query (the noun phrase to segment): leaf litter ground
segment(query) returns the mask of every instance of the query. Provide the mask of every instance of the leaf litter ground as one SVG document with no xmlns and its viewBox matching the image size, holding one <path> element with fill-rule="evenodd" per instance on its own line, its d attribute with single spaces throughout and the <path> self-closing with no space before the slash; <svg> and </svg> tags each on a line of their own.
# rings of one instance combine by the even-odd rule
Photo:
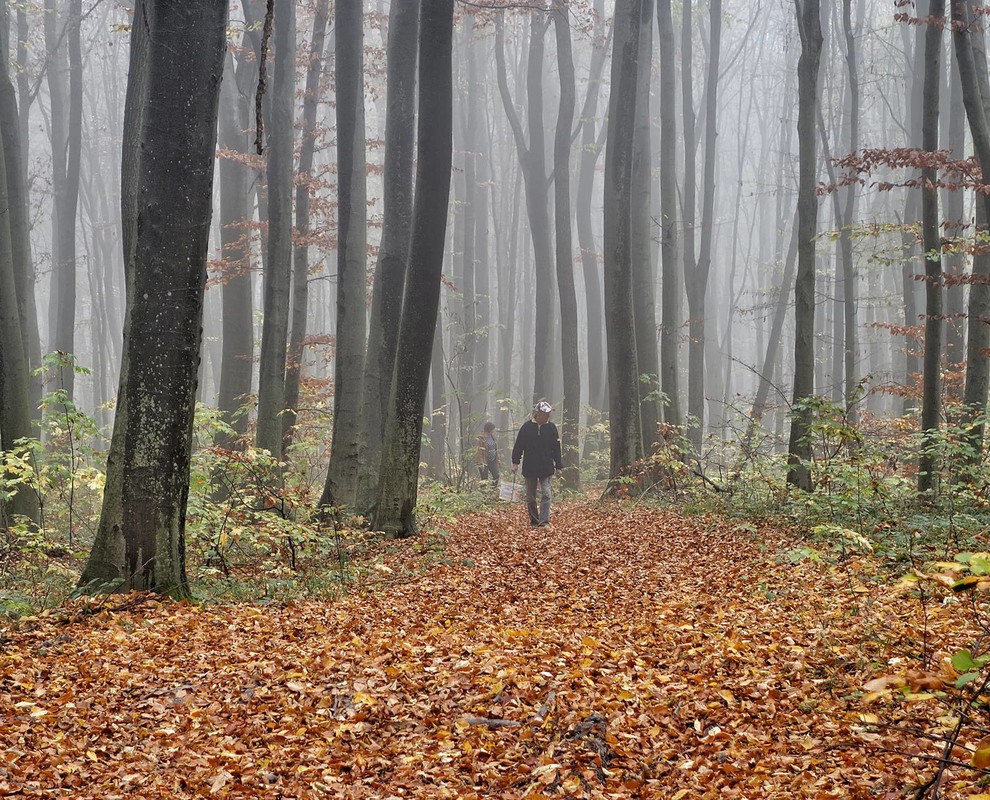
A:
<svg viewBox="0 0 990 800">
<path fill-rule="evenodd" d="M 927 735 L 944 709 L 932 692 L 907 705 L 884 691 L 863 698 L 863 682 L 886 671 L 919 622 L 918 602 L 890 591 L 865 559 L 832 567 L 780 560 L 788 545 L 782 534 L 664 511 L 558 503 L 552 530 L 531 530 L 517 505 L 458 520 L 446 542 L 446 562 L 412 575 L 416 543 L 403 542 L 381 557 L 379 574 L 395 578 L 329 603 L 208 607 L 118 597 L 117 609 L 22 622 L 0 635 L 0 796 L 102 798 L 225 797 L 452 798 L 900 798 L 931 776 L 942 745 Z M 945 775 L 944 797 L 967 797 L 978 791 L 973 773 L 957 769 Z M 957 624 L 937 608 L 928 610 L 929 626 Z"/>
</svg>

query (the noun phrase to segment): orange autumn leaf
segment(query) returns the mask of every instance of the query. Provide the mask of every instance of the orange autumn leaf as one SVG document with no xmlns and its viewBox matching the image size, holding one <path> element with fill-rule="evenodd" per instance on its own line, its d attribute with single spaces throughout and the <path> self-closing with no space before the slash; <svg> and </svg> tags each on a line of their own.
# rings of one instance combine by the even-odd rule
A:
<svg viewBox="0 0 990 800">
<path fill-rule="evenodd" d="M 0 632 L 0 792 L 12 796 L 215 798 L 286 797 L 384 798 L 576 798 L 602 800 L 728 797 L 753 799 L 898 797 L 908 774 L 922 782 L 932 736 L 944 736 L 952 724 L 936 694 L 952 693 L 956 677 L 939 651 L 922 664 L 908 647 L 883 649 L 880 642 L 920 642 L 924 621 L 912 596 L 897 592 L 854 593 L 841 566 L 776 558 L 793 548 L 788 534 L 761 528 L 758 540 L 735 523 L 638 506 L 631 510 L 590 502 L 555 502 L 553 529 L 535 534 L 518 508 L 478 511 L 449 524 L 442 561 L 424 559 L 423 540 L 368 544 L 367 582 L 334 600 L 218 607 L 112 599 L 102 609 L 76 614 L 77 606 Z M 942 642 L 968 633 L 955 605 L 937 605 L 926 610 Z M 870 556 L 859 555 L 855 580 L 871 588 L 885 573 Z M 959 798 L 978 792 L 978 775 L 954 769 L 951 790 Z M 965 760 L 978 769 L 990 753 L 983 740 Z"/>
</svg>

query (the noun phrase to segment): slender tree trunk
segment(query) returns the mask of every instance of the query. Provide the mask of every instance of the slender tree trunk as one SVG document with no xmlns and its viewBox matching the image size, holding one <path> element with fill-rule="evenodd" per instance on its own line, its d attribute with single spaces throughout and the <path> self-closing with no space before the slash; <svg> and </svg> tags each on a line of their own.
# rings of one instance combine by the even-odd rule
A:
<svg viewBox="0 0 990 800">
<path fill-rule="evenodd" d="M 363 0 L 337 0 L 335 30 L 338 200 L 337 307 L 333 440 L 327 477 L 320 505 L 354 507 L 356 503 L 362 439 L 361 422 L 366 335 L 366 288 L 367 226 L 363 68 Z M 422 413 L 423 396 L 420 400 L 418 413 Z"/>
<path fill-rule="evenodd" d="M 380 497 L 375 516 L 375 528 L 394 536 L 411 536 L 417 532 L 415 513 L 424 406 L 430 373 L 430 357 L 439 307 L 444 244 L 448 210 L 452 147 L 452 82 L 453 0 L 432 0 L 422 6 L 420 25 L 419 98 L 416 192 L 406 286 L 399 335 L 391 408 L 386 424 L 385 449 L 383 453 Z"/>
<path fill-rule="evenodd" d="M 286 350 L 289 320 L 292 246 L 292 214 L 296 25 L 294 0 L 274 0 L 274 76 L 272 89 L 271 120 L 268 130 L 267 165 L 268 259 L 264 269 L 264 313 L 259 368 L 259 383 L 256 442 L 257 448 L 269 451 L 274 458 L 281 460 L 284 448 L 282 415 L 285 397 Z"/>
<path fill-rule="evenodd" d="M 13 3 L 16 10 L 16 24 L 17 36 L 16 55 L 17 71 L 16 80 L 18 101 L 20 112 L 18 121 L 19 129 L 19 140 L 22 144 L 22 180 L 26 186 L 28 179 L 29 137 L 30 126 L 29 122 L 30 108 L 35 98 L 31 89 L 28 61 L 30 32 L 25 3 Z M 136 0 L 133 19 L 137 19 L 138 8 L 142 0 Z M 6 0 L 9 15 L 9 0 Z"/>
<path fill-rule="evenodd" d="M 607 340 L 610 422 L 610 478 L 615 479 L 630 465 L 643 456 L 640 417 L 637 353 L 633 314 L 632 279 L 632 220 L 633 160 L 641 29 L 644 12 L 642 0 L 618 0 L 614 20 L 615 26 L 605 170 L 605 283 L 605 312 Z"/>
<path fill-rule="evenodd" d="M 228 8 L 227 0 L 187 0 L 182 3 L 148 0 L 145 19 L 148 37 L 145 90 L 136 93 L 144 107 L 137 170 L 136 236 L 133 245 L 120 389 L 121 402 L 115 421 L 104 502 L 96 538 L 80 584 L 94 590 L 148 589 L 177 596 L 188 596 L 184 547 L 185 519 L 208 243 L 209 239 L 220 80 L 223 70 Z"/>
<path fill-rule="evenodd" d="M 657 13 L 659 37 L 660 77 L 659 95 L 660 109 L 660 187 L 662 286 L 662 324 L 660 332 L 660 355 L 661 387 L 664 397 L 663 419 L 666 423 L 678 427 L 682 426 L 678 363 L 678 342 L 681 324 L 681 282 L 677 260 L 677 205 L 676 156 L 677 140 L 675 118 L 676 88 L 675 61 L 675 44 L 671 10 L 671 0 L 657 0 Z"/>
<path fill-rule="evenodd" d="M 576 223 L 585 293 L 587 328 L 588 395 L 590 408 L 601 411 L 605 406 L 605 340 L 602 301 L 601 265 L 592 222 L 592 203 L 596 170 L 601 151 L 596 130 L 603 71 L 607 53 L 603 22 L 604 10 L 601 0 L 595 0 L 595 18 L 587 93 L 580 119 L 581 139 L 576 197 Z M 598 437 L 589 436 L 586 441 L 586 454 Z"/>
<path fill-rule="evenodd" d="M 578 430 L 580 415 L 581 385 L 578 346 L 578 312 L 575 286 L 573 249 L 571 228 L 570 171 L 571 132 L 575 114 L 575 81 L 568 13 L 569 0 L 557 0 L 553 10 L 553 17 L 557 48 L 560 97 L 554 147 L 554 172 L 556 247 L 556 271 L 561 313 L 561 350 L 563 369 L 563 391 L 561 437 L 564 487 L 576 490 L 580 487 L 579 441 Z"/>
<path fill-rule="evenodd" d="M 937 169 L 925 166 L 922 170 L 922 235 L 925 258 L 925 347 L 923 361 L 923 389 L 921 426 L 923 438 L 923 449 L 919 461 L 918 488 L 921 493 L 934 490 L 938 459 L 935 451 L 941 416 L 941 363 L 944 322 L 943 315 L 941 238 L 937 186 Z M 928 152 L 938 151 L 939 92 L 941 80 L 942 46 L 942 22 L 944 15 L 944 0 L 930 0 L 928 27 L 925 34 L 924 88 L 922 119 L 922 149 Z"/>
<path fill-rule="evenodd" d="M 497 246 L 496 253 L 504 252 L 506 268 L 499 267 L 499 276 L 506 276 L 499 281 L 499 317 L 502 322 L 500 342 L 501 391 L 503 397 L 510 397 L 512 393 L 512 369 L 514 358 L 513 354 L 516 330 L 517 306 L 515 300 L 517 279 L 521 271 L 518 255 L 520 205 L 519 201 L 523 179 L 520 172 L 514 176 L 511 191 L 506 193 L 510 199 L 510 209 L 508 229 L 500 232 L 497 219 L 494 225 L 499 239 L 508 240 L 503 250 Z M 501 430 L 507 428 L 509 419 L 508 411 L 504 411 L 500 423 Z M 493 199 L 493 209 L 498 205 L 494 197 L 495 187 L 494 181 L 492 185 Z"/>
<path fill-rule="evenodd" d="M 381 242 L 375 271 L 364 385 L 365 396 L 364 411 L 366 445 L 357 505 L 366 515 L 377 500 L 379 476 L 381 469 L 383 427 L 391 394 L 412 219 L 413 197 L 413 161 L 415 146 L 416 63 L 418 50 L 419 0 L 391 0 L 388 37 L 383 206 L 384 212 Z"/>
<path fill-rule="evenodd" d="M 712 0 L 710 8 L 710 42 L 708 71 L 706 82 L 705 148 L 700 252 L 697 262 L 685 275 L 689 315 L 688 378 L 688 411 L 692 418 L 688 431 L 688 437 L 696 453 L 700 453 L 704 426 L 705 384 L 705 301 L 712 258 L 712 247 L 714 216 L 715 183 L 715 149 L 717 130 L 717 96 L 721 33 L 721 0 Z"/>
<path fill-rule="evenodd" d="M 905 204 L 904 224 L 906 228 L 902 237 L 904 248 L 904 261 L 901 284 L 904 302 L 904 325 L 908 330 L 917 328 L 919 322 L 918 295 L 915 275 L 923 270 L 924 259 L 918 248 L 912 228 L 921 215 L 919 192 L 908 192 Z M 913 48 L 904 47 L 912 52 L 906 67 L 906 73 L 910 76 L 909 121 L 910 147 L 922 147 L 922 132 L 924 73 L 923 65 L 925 42 L 925 25 L 916 25 L 915 30 Z M 921 359 L 918 353 L 918 346 L 909 333 L 905 343 L 906 356 L 904 381 L 906 389 L 903 405 L 903 413 L 908 414 L 917 407 L 915 384 L 922 371 Z M 919 18 L 924 19 L 928 14 L 928 0 L 918 0 L 917 11 Z"/>
<path fill-rule="evenodd" d="M 814 392 L 815 344 L 815 237 L 817 233 L 817 200 L 815 194 L 817 163 L 815 136 L 816 109 L 818 102 L 818 78 L 822 40 L 819 0 L 795 0 L 802 48 L 798 66 L 798 134 L 799 156 L 798 229 L 798 267 L 795 285 L 795 326 L 793 407 L 788 453 L 788 483 L 806 491 L 812 490 L 810 429 L 811 411 L 807 404 Z"/>
<path fill-rule="evenodd" d="M 11 171 L 5 160 L 7 147 L 0 147 L 0 451 L 10 451 L 16 440 L 32 436 L 31 413 L 29 403 L 29 371 L 17 308 L 17 295 L 13 265 L 11 197 L 8 190 Z M 38 501 L 32 490 L 20 489 L 9 503 L 0 500 L 0 526 L 7 527 L 10 514 L 21 514 L 38 521 Z M 5 133 L 0 128 L 0 138 Z"/>
<path fill-rule="evenodd" d="M 122 508 L 124 493 L 125 426 L 123 420 L 128 419 L 128 393 L 120 390 L 128 372 L 129 354 L 127 339 L 131 310 L 135 303 L 135 272 L 137 261 L 138 221 L 141 186 L 140 174 L 145 110 L 151 49 L 149 8 L 152 0 L 136 0 L 130 36 L 129 64 L 123 118 L 120 203 L 122 252 L 124 268 L 125 303 L 117 397 L 106 474 L 103 508 L 109 510 L 101 514 L 101 522 L 89 561 L 97 560 L 99 564 L 91 569 L 107 575 L 123 575 L 126 550 L 122 530 Z"/>
<path fill-rule="evenodd" d="M 328 16 L 328 0 L 319 0 L 314 14 L 303 106 L 303 119 L 295 193 L 295 241 L 293 247 L 292 297 L 289 342 L 286 367 L 284 409 L 282 420 L 282 434 L 284 447 L 291 443 L 297 418 L 297 410 L 300 399 L 300 382 L 303 370 L 304 344 L 307 331 L 308 289 L 309 280 L 310 196 L 316 135 L 316 116 L 322 70 L 324 45 Z"/>
<path fill-rule="evenodd" d="M 60 17 L 57 13 L 57 0 L 45 0 L 45 34 L 47 57 L 47 74 L 51 103 L 51 121 L 54 204 L 53 269 L 50 296 L 49 326 L 50 330 L 49 349 L 71 354 L 75 349 L 74 339 L 76 286 L 75 263 L 75 227 L 79 188 L 82 104 L 82 71 L 80 43 L 81 0 L 69 0 L 67 13 Z M 70 369 L 62 372 L 62 383 L 70 399 L 74 393 L 74 372 Z M 64 19 L 65 31 L 58 28 L 59 19 Z M 68 56 L 62 50 L 63 37 Z"/>
<path fill-rule="evenodd" d="M 543 120 L 543 100 L 544 38 L 546 26 L 543 12 L 535 11 L 530 14 L 531 25 L 530 42 L 526 76 L 528 142 L 509 93 L 504 60 L 504 33 L 502 15 L 496 16 L 496 55 L 498 83 L 504 107 L 512 129 L 524 177 L 526 203 L 534 249 L 535 269 L 536 331 L 532 341 L 534 361 L 534 401 L 546 396 L 551 382 L 551 363 L 548 357 L 548 343 L 551 339 L 553 266 L 548 207 L 548 187 L 545 157 L 545 136 Z"/>
<path fill-rule="evenodd" d="M 659 364 L 655 299 L 656 275 L 653 248 L 653 226 L 651 192 L 652 183 L 650 90 L 653 54 L 653 1 L 643 0 L 643 27 L 640 32 L 640 46 L 633 153 L 633 164 L 632 273 L 632 284 L 637 360 L 641 433 L 644 455 L 649 454 L 658 437 L 660 414 L 659 397 Z"/>
<path fill-rule="evenodd" d="M 854 424 L 858 416 L 855 403 L 859 381 L 856 371 L 859 349 L 857 319 L 857 285 L 853 259 L 852 238 L 852 227 L 855 221 L 857 202 L 856 182 L 851 182 L 844 190 L 839 246 L 841 254 L 844 344 L 844 356 L 843 360 L 845 393 L 845 405 L 849 422 Z M 845 57 L 849 86 L 849 132 L 848 149 L 851 154 L 857 152 L 859 145 L 859 121 L 860 111 L 858 65 L 855 36 L 852 23 L 851 0 L 843 0 L 842 10 L 843 30 L 845 41 Z"/>
<path fill-rule="evenodd" d="M 463 139 L 460 148 L 464 155 L 461 204 L 454 203 L 459 206 L 460 231 L 455 234 L 455 241 L 460 243 L 461 261 L 460 287 L 461 291 L 462 333 L 456 352 L 459 366 L 455 396 L 458 406 L 460 463 L 465 470 L 469 462 L 473 465 L 473 450 L 470 449 L 475 440 L 470 427 L 476 424 L 473 414 L 475 400 L 476 340 L 477 321 L 476 316 L 476 257 L 475 248 L 477 195 L 479 191 L 477 181 L 477 145 L 480 120 L 479 96 L 472 91 L 478 71 L 477 63 L 471 41 L 474 31 L 474 16 L 465 16 L 462 25 L 467 72 L 465 84 L 469 90 L 461 97 L 466 108 L 461 115 Z"/>
<path fill-rule="evenodd" d="M 973 282 L 970 287 L 967 332 L 967 364 L 963 403 L 965 434 L 969 447 L 969 462 L 975 465 L 982 462 L 983 443 L 985 434 L 983 418 L 986 410 L 990 372 L 987 354 L 990 340 L 990 253 L 976 252 L 973 262 Z M 982 22 L 976 21 L 971 8 L 967 4 L 952 2 L 953 35 L 963 99 L 984 186 L 990 185 L 990 93 Z M 982 192 L 977 194 L 978 211 L 977 218 L 979 231 L 985 234 L 990 220 L 990 196 Z"/>
<path fill-rule="evenodd" d="M 29 203 L 23 154 L 27 143 L 22 139 L 21 116 L 18 112 L 17 97 L 10 75 L 8 65 L 5 60 L 0 67 L 0 132 L 2 136 L 4 160 L 6 167 L 9 228 L 13 275 L 19 325 L 29 376 L 29 389 L 28 406 L 31 419 L 36 414 L 41 400 L 41 377 L 31 373 L 42 365 L 35 290 L 35 271 L 31 252 L 29 210 Z M 7 53 L 9 49 L 9 12 L 7 0 L 0 0 L 0 53 Z M 37 437 L 41 434 L 33 424 L 29 435 Z"/>
<path fill-rule="evenodd" d="M 474 194 L 475 212 L 475 290 L 476 306 L 475 365 L 476 404 L 489 418 L 492 412 L 491 399 L 491 385 L 494 366 L 491 362 L 492 299 L 491 294 L 490 231 L 489 186 L 492 180 L 489 167 L 490 151 L 490 141 L 485 133 L 483 123 L 482 131 L 476 140 L 477 157 L 475 163 L 477 188 Z M 485 117 L 486 76 L 483 70 L 475 70 L 471 101 L 479 105 L 479 114 L 484 124 Z M 482 42 L 477 42 L 471 46 L 476 50 L 481 50 Z M 475 54 L 475 60 L 486 55 L 483 51 Z"/>
<path fill-rule="evenodd" d="M 695 316 L 697 299 L 692 300 L 692 287 L 697 283 L 690 278 L 697 273 L 696 232 L 696 198 L 697 194 L 696 159 L 698 145 L 694 104 L 693 51 L 693 10 L 694 0 L 684 0 L 682 7 L 681 34 L 681 96 L 683 125 L 684 155 L 683 189 L 681 201 L 683 212 L 683 257 L 684 284 L 688 301 L 688 359 L 687 436 L 696 451 L 700 451 L 703 428 L 703 374 L 697 364 L 698 354 L 704 350 L 693 346 L 699 323 Z"/>
<path fill-rule="evenodd" d="M 247 224 L 251 218 L 249 183 L 252 175 L 247 166 L 238 159 L 220 156 L 218 163 L 220 228 L 221 245 L 226 274 L 221 286 L 222 314 L 222 348 L 218 406 L 224 420 L 234 431 L 234 437 L 219 436 L 216 443 L 223 447 L 234 447 L 237 439 L 247 433 L 247 414 L 236 413 L 248 400 L 252 386 L 254 344 L 253 327 L 253 303 L 250 238 Z M 224 150 L 241 157 L 246 156 L 250 148 L 250 127 L 245 99 L 238 90 L 238 74 L 251 69 L 251 63 L 241 56 L 235 65 L 232 55 L 228 55 L 226 77 L 221 92 L 220 143 Z"/>
<path fill-rule="evenodd" d="M 945 299 L 947 323 L 945 333 L 945 353 L 949 371 L 964 372 L 966 363 L 965 324 L 965 289 L 961 281 L 966 271 L 966 255 L 963 247 L 952 247 L 945 257 L 946 274 L 954 279 L 945 289 Z M 950 47 L 951 65 L 949 72 L 949 97 L 947 113 L 942 114 L 943 125 L 947 126 L 945 149 L 951 150 L 954 158 L 964 158 L 966 142 L 966 117 L 957 55 Z M 960 238 L 966 225 L 965 192 L 959 188 L 942 189 L 945 235 L 949 240 Z M 957 400 L 961 400 L 961 394 L 951 385 L 946 391 L 953 391 Z"/>
</svg>

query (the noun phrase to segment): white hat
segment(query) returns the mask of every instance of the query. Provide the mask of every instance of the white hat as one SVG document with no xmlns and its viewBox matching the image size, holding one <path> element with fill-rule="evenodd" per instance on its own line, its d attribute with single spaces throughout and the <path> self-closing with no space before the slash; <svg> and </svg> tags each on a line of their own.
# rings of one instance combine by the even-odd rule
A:
<svg viewBox="0 0 990 800">
<path fill-rule="evenodd" d="M 537 403 L 536 407 L 536 411 L 537 411 L 549 414 L 554 410 L 552 406 L 548 401 L 542 400 Z"/>
</svg>

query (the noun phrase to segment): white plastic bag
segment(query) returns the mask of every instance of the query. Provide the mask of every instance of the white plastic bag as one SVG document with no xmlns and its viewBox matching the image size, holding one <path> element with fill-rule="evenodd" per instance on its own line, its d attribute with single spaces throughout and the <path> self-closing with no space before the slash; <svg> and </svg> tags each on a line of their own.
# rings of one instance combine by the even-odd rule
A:
<svg viewBox="0 0 990 800">
<path fill-rule="evenodd" d="M 498 498 L 499 500 L 513 502 L 521 502 L 524 498 L 523 487 L 519 484 L 513 481 L 504 481 L 500 483 Z"/>
</svg>

